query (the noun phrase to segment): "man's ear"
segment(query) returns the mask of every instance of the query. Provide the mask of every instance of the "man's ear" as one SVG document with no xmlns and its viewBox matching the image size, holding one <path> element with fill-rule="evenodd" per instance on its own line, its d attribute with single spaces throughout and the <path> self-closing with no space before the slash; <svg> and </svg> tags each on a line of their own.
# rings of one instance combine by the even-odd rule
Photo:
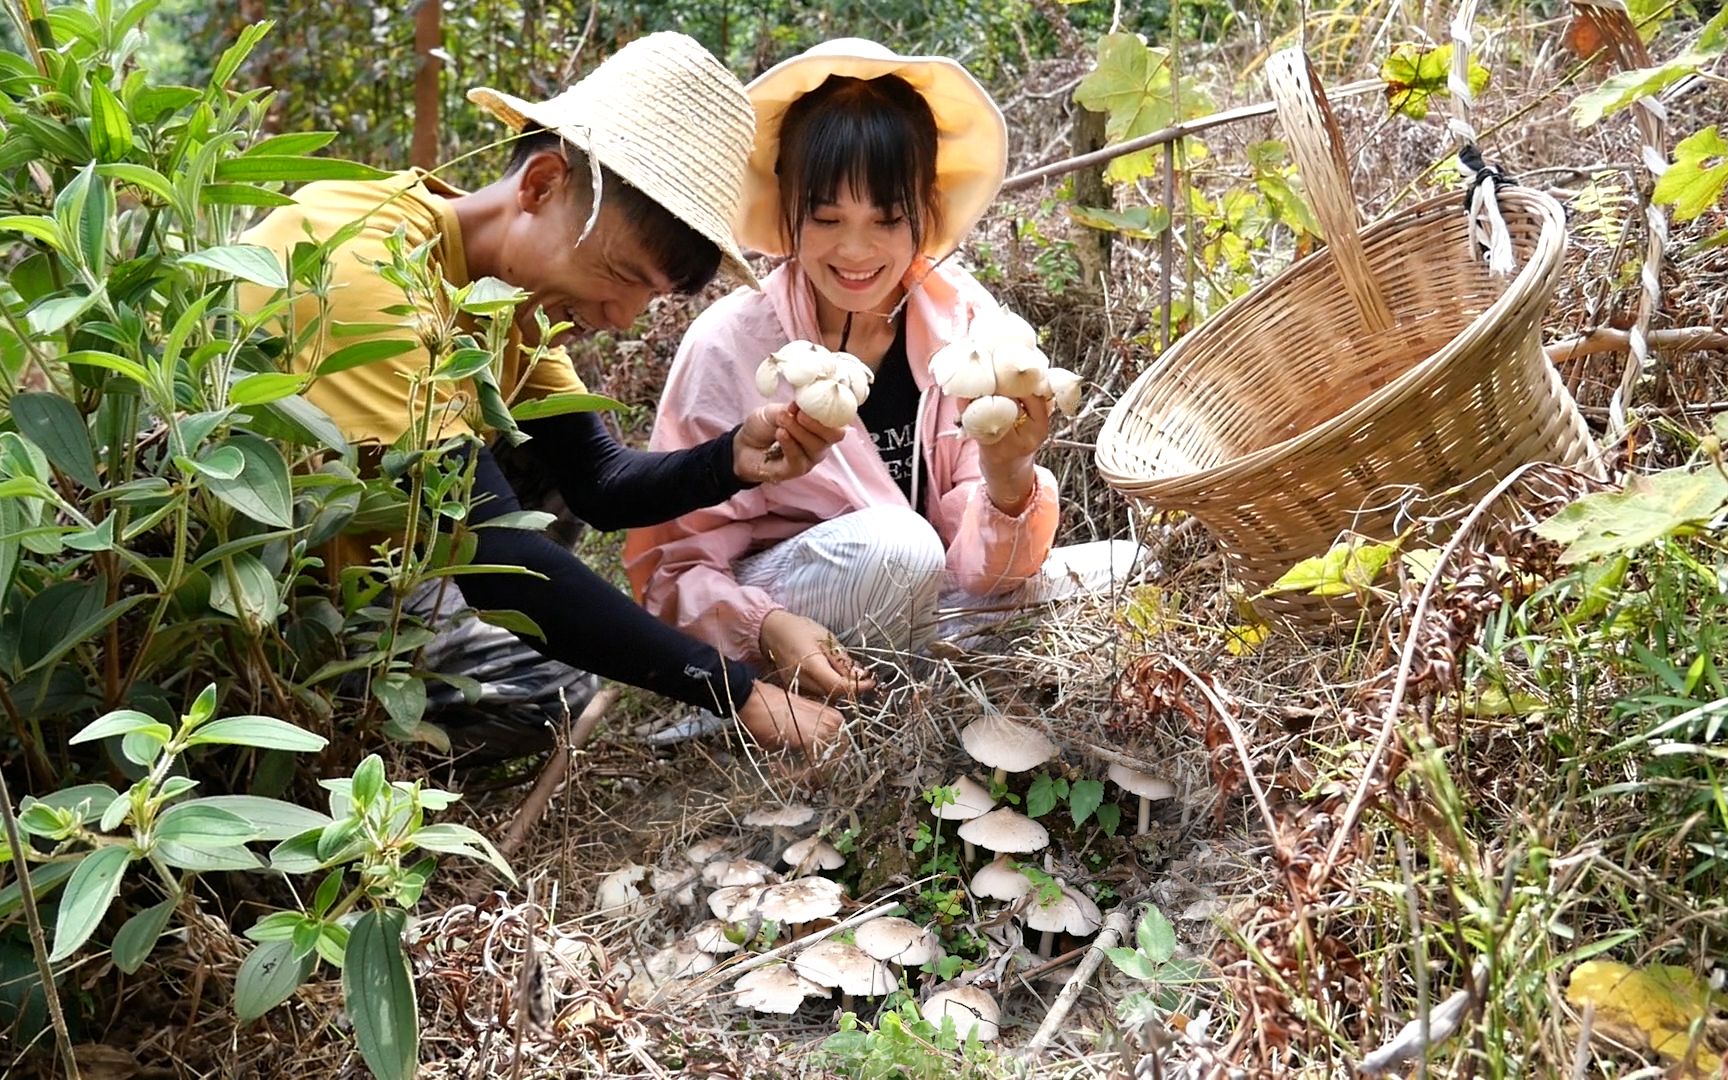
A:
<svg viewBox="0 0 1728 1080">
<path fill-rule="evenodd" d="M 523 213 L 533 214 L 541 212 L 555 199 L 568 198 L 569 168 L 562 154 L 548 150 L 531 155 L 519 172 L 516 193 L 518 207 Z"/>
</svg>

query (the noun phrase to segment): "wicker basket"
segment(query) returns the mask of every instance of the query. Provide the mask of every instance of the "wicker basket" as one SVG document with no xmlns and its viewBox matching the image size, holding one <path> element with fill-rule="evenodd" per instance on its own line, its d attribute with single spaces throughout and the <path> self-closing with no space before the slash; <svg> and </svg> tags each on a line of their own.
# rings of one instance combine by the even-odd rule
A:
<svg viewBox="0 0 1728 1080">
<path fill-rule="evenodd" d="M 1329 245 L 1231 304 L 1164 354 L 1113 407 L 1098 440 L 1097 466 L 1113 488 L 1165 510 L 1186 510 L 1214 532 L 1235 575 L 1253 596 L 1302 559 L 1325 552 L 1346 532 L 1391 539 L 1414 514 L 1474 500 L 1506 474 L 1529 461 L 1585 462 L 1594 448 L 1583 419 L 1540 346 L 1540 322 L 1561 271 L 1564 213 L 1549 196 L 1504 184 L 1497 194 L 1519 268 L 1510 278 L 1494 276 L 1478 255 L 1462 200 L 1452 195 L 1424 202 L 1361 230 L 1344 160 L 1343 142 L 1322 91 L 1300 50 L 1288 50 L 1267 61 L 1279 113 Z M 1354 601 L 1281 593 L 1255 602 L 1264 613 L 1313 624 L 1360 613 Z"/>
</svg>

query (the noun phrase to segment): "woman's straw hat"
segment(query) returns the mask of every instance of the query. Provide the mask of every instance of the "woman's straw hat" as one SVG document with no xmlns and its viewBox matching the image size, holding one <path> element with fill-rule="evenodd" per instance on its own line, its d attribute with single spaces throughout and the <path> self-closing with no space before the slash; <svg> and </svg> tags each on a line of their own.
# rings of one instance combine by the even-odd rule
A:
<svg viewBox="0 0 1728 1080">
<path fill-rule="evenodd" d="M 693 38 L 675 32 L 659 32 L 631 41 L 576 84 L 548 101 L 533 103 L 490 88 L 470 89 L 467 98 L 519 131 L 530 121 L 555 132 L 593 157 L 719 247 L 725 267 L 751 287 L 760 287 L 736 246 L 731 225 L 740 212 L 742 176 L 754 136 L 754 114 L 741 82 Z"/>
<path fill-rule="evenodd" d="M 787 254 L 791 245 L 784 235 L 776 164 L 779 156 L 781 121 L 793 101 L 820 86 L 831 75 L 868 79 L 897 74 L 923 96 L 933 112 L 938 134 L 936 186 L 943 210 L 940 229 L 924 238 L 924 253 L 937 259 L 951 252 L 992 203 L 1006 172 L 1007 134 L 1002 114 L 985 90 L 957 61 L 940 56 L 901 56 L 875 42 L 859 38 L 844 38 L 822 43 L 770 69 L 747 86 L 756 114 L 756 137 L 746 173 L 743 213 L 737 219 L 738 235 L 744 246 L 773 255 Z"/>
</svg>

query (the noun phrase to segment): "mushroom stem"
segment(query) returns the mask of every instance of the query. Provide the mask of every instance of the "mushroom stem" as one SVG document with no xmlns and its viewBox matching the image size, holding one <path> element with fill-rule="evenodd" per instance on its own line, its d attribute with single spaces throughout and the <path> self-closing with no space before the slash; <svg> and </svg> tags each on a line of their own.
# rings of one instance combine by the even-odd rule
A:
<svg viewBox="0 0 1728 1080">
<path fill-rule="evenodd" d="M 969 865 L 973 863 L 975 859 L 975 847 L 972 842 L 963 840 L 963 852 L 965 864 Z"/>
<path fill-rule="evenodd" d="M 1046 959 L 1050 957 L 1053 943 L 1053 931 L 1043 931 L 1041 937 L 1039 949 L 1039 957 Z"/>
<path fill-rule="evenodd" d="M 1147 831 L 1149 824 L 1149 813 L 1152 799 L 1142 796 L 1139 800 L 1137 834 L 1143 834 Z"/>
<path fill-rule="evenodd" d="M 1000 788 L 1005 786 L 1007 774 L 1007 769 L 999 767 L 994 769 L 992 775 L 993 787 Z"/>
<path fill-rule="evenodd" d="M 851 1012 L 853 1007 L 853 995 L 843 992 L 841 1004 L 843 1013 Z"/>
</svg>

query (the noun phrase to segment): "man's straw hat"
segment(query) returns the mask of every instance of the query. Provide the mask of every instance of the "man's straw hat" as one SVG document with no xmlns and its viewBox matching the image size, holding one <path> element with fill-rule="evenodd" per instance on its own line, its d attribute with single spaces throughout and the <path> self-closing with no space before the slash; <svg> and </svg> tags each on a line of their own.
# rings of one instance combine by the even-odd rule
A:
<svg viewBox="0 0 1728 1080">
<path fill-rule="evenodd" d="M 737 220 L 738 239 L 749 248 L 775 255 L 788 254 L 791 239 L 784 236 L 776 165 L 779 157 L 781 122 L 788 107 L 798 98 L 820 86 L 831 74 L 866 79 L 897 74 L 922 95 L 933 112 L 938 134 L 936 188 L 942 207 L 941 228 L 925 237 L 923 253 L 937 259 L 951 252 L 992 203 L 1006 172 L 1007 134 L 1002 114 L 985 90 L 958 62 L 942 56 L 901 56 L 875 42 L 859 38 L 842 38 L 823 43 L 770 69 L 747 86 L 756 114 L 756 136 L 745 176 L 744 210 Z"/>
<path fill-rule="evenodd" d="M 555 132 L 593 157 L 718 246 L 726 269 L 753 287 L 760 287 L 734 241 L 731 223 L 739 214 L 743 170 L 754 139 L 754 114 L 741 82 L 693 38 L 675 32 L 659 32 L 631 41 L 576 84 L 548 101 L 533 103 L 490 88 L 470 89 L 467 98 L 518 131 L 530 121 Z"/>
</svg>

